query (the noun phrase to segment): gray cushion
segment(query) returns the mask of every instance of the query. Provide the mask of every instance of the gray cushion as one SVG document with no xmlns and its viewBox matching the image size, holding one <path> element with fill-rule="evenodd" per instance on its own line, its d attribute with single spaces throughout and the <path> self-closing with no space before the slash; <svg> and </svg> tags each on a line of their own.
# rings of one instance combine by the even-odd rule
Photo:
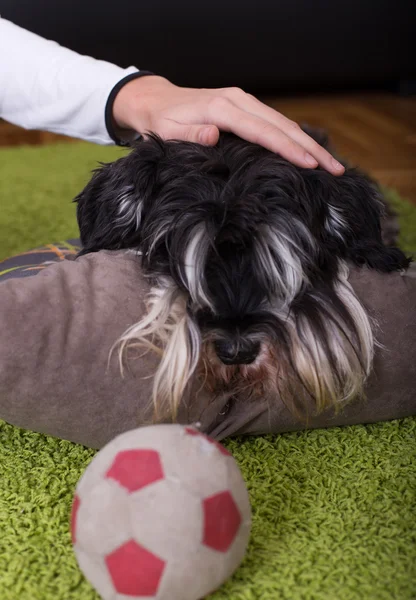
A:
<svg viewBox="0 0 416 600">
<path fill-rule="evenodd" d="M 73 260 L 64 260 L 40 272 L 34 277 L 0 283 L 0 418 L 17 426 L 99 448 L 119 433 L 151 421 L 152 415 L 151 398 L 152 376 L 157 366 L 157 358 L 150 353 L 132 362 L 122 378 L 115 354 L 108 363 L 110 348 L 122 333 L 141 318 L 149 285 L 141 273 L 138 259 L 132 253 L 103 251 Z M 351 269 L 350 280 L 359 298 L 379 323 L 378 339 L 383 346 L 377 349 L 374 370 L 368 382 L 365 400 L 354 402 L 337 415 L 329 411 L 311 420 L 308 427 L 323 427 L 388 420 L 416 414 L 415 378 L 416 374 L 416 279 L 398 274 L 385 275 L 364 269 Z M 230 402 L 224 397 L 212 397 L 197 385 L 181 408 L 178 421 L 190 423 L 199 421 L 203 430 L 218 439 L 237 434 L 257 434 L 287 431 L 306 427 L 288 412 L 278 397 L 266 398 L 261 402 L 241 403 L 237 399 Z"/>
</svg>

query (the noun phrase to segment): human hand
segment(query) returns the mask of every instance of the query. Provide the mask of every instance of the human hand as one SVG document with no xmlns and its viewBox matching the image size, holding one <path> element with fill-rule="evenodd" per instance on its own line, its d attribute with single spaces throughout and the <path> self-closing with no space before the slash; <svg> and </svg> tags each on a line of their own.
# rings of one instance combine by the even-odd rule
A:
<svg viewBox="0 0 416 600">
<path fill-rule="evenodd" d="M 163 77 L 148 75 L 130 81 L 121 88 L 113 103 L 113 117 L 116 125 L 122 129 L 134 130 L 142 134 L 153 131 L 165 139 L 174 139 L 196 142 L 206 145 L 215 145 L 219 137 L 219 131 L 229 131 L 248 141 L 258 144 L 282 156 L 296 165 L 307 168 L 315 168 L 319 165 L 335 175 L 342 175 L 345 169 L 328 151 L 323 148 L 301 129 L 298 124 L 238 88 L 208 89 L 179 88 Z"/>
</svg>

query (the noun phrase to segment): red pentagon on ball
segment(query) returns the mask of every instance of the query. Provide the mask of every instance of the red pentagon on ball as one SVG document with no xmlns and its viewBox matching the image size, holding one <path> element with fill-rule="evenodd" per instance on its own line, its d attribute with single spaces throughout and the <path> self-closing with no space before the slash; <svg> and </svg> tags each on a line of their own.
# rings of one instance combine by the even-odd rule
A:
<svg viewBox="0 0 416 600">
<path fill-rule="evenodd" d="M 105 561 L 116 592 L 122 594 L 129 596 L 146 596 L 153 597 L 157 592 L 165 567 L 166 563 L 161 559 L 138 544 L 132 539 L 105 557 Z"/>
<path fill-rule="evenodd" d="M 160 457 L 158 451 L 147 449 L 130 449 L 132 450 L 121 451 L 117 454 L 111 466 L 105 476 L 114 480 L 130 492 L 135 492 L 150 484 L 164 478 L 164 474 Z"/>
<path fill-rule="evenodd" d="M 80 504 L 80 499 L 77 493 L 74 497 L 72 508 L 71 517 L 71 535 L 73 544 L 77 543 L 76 542 L 76 533 L 77 515 Z"/>
<path fill-rule="evenodd" d="M 203 544 L 213 549 L 221 552 L 225 552 L 229 549 L 237 534 L 241 524 L 242 520 L 240 512 L 230 492 L 224 491 L 207 498 L 203 502 L 204 524 Z"/>
<path fill-rule="evenodd" d="M 203 437 L 204 438 L 210 443 L 216 446 L 221 453 L 227 456 L 231 456 L 231 453 L 221 444 L 215 440 L 206 435 L 191 427 L 186 427 L 185 430 L 188 435 L 199 436 Z"/>
</svg>

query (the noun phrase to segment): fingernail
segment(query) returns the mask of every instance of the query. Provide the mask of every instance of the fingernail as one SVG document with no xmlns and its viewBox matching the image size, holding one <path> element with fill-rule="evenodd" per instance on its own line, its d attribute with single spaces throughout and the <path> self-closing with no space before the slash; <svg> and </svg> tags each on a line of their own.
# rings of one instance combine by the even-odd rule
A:
<svg viewBox="0 0 416 600">
<path fill-rule="evenodd" d="M 340 171 L 344 169 L 343 165 L 340 164 L 336 159 L 332 158 L 332 165 L 335 170 Z"/>
<path fill-rule="evenodd" d="M 212 127 L 208 126 L 200 130 L 199 136 L 199 140 L 201 144 L 206 144 L 210 143 L 210 140 L 212 132 Z"/>
<path fill-rule="evenodd" d="M 314 157 L 308 153 L 305 153 L 305 161 L 306 161 L 308 165 L 315 167 L 319 164 L 318 163 Z"/>
</svg>

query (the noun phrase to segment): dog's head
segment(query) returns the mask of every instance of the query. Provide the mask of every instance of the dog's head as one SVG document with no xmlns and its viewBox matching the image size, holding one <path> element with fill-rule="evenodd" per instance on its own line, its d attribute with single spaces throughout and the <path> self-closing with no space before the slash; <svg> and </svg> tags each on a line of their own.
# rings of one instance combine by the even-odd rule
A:
<svg viewBox="0 0 416 600">
<path fill-rule="evenodd" d="M 104 249 L 132 249 L 141 254 L 143 269 L 154 281 L 147 316 L 123 336 L 122 346 L 135 340 L 156 345 L 164 351 L 155 382 L 155 405 L 166 403 L 174 413 L 195 369 L 211 390 L 254 395 L 276 390 L 294 410 L 313 402 L 318 410 L 358 394 L 371 367 L 373 343 L 370 321 L 347 281 L 347 262 L 387 272 L 406 268 L 409 262 L 400 250 L 382 244 L 380 221 L 384 206 L 378 187 L 359 171 L 351 168 L 338 179 L 322 169 L 302 169 L 262 148 L 229 135 L 222 135 L 216 148 L 183 142 L 164 142 L 155 136 L 138 143 L 130 154 L 97 170 L 77 201 L 83 254 Z"/>
</svg>

